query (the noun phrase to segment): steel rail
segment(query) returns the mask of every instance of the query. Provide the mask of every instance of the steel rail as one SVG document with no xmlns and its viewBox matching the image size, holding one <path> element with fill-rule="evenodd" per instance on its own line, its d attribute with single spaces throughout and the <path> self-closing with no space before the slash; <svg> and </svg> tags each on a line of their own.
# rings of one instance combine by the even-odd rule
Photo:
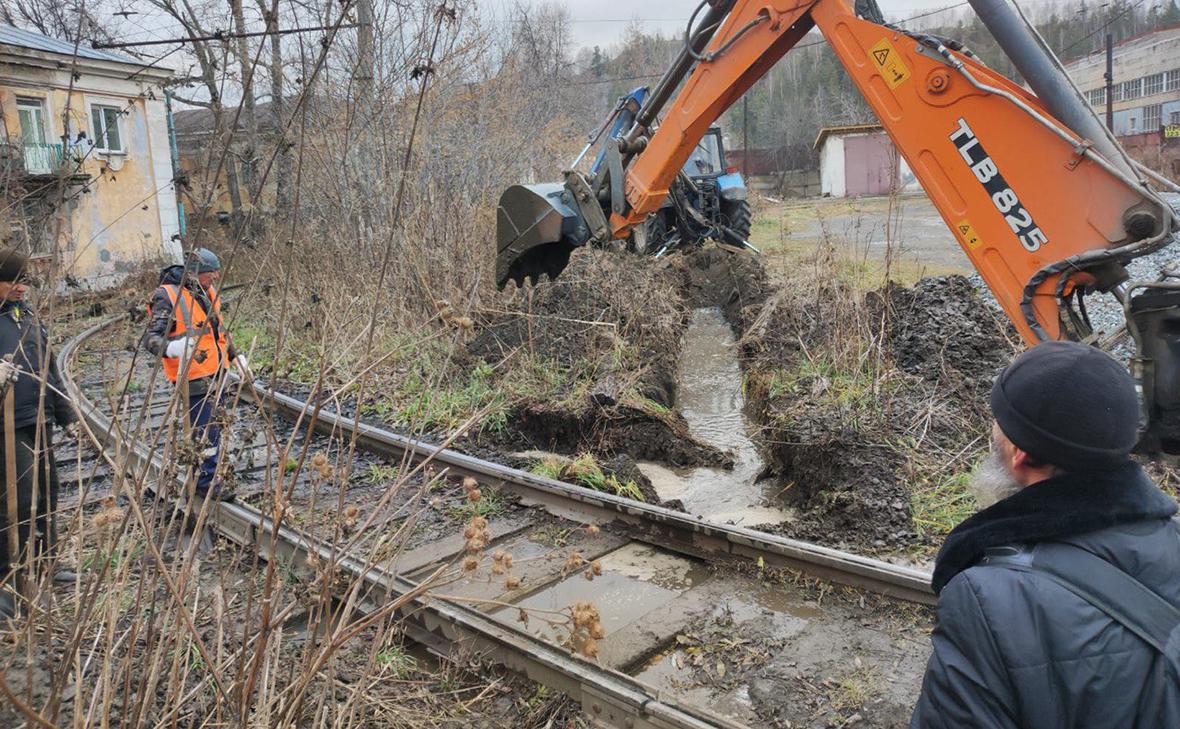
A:
<svg viewBox="0 0 1180 729">
<path fill-rule="evenodd" d="M 411 638 L 441 653 L 472 652 L 580 701 L 583 711 L 596 725 L 624 729 L 704 729 L 711 727 L 741 729 L 742 725 L 695 706 L 681 706 L 665 700 L 651 687 L 626 674 L 597 665 L 471 607 L 431 598 L 428 594 L 415 598 L 399 610 Z M 342 555 L 330 545 L 286 525 L 278 525 L 251 506 L 221 502 L 209 522 L 223 536 L 258 553 L 266 559 L 284 558 L 301 570 L 312 554 L 363 581 L 367 589 L 360 602 L 362 611 L 370 611 L 421 588 L 418 583 L 349 555 Z M 63 385 L 103 448 L 116 450 L 115 457 L 128 459 L 125 465 L 144 469 L 151 477 L 166 478 L 167 469 L 161 458 L 144 444 L 122 441 L 111 419 L 90 400 L 74 380 L 73 366 L 84 341 L 127 317 L 126 313 L 92 326 L 65 343 L 59 352 Z"/>
<path fill-rule="evenodd" d="M 636 537 L 653 545 L 695 555 L 723 556 L 798 570 L 823 579 L 930 606 L 936 603 L 930 573 L 843 551 L 745 528 L 714 523 L 702 516 L 692 515 L 551 479 L 439 447 L 321 408 L 314 419 L 316 429 L 324 433 L 357 432 L 358 444 L 366 450 L 396 459 L 407 458 L 417 462 L 427 459 L 456 475 L 470 476 L 565 516 L 572 511 L 604 521 L 621 520 L 634 528 Z M 290 420 L 316 409 L 304 401 L 254 383 L 255 400 Z"/>
</svg>

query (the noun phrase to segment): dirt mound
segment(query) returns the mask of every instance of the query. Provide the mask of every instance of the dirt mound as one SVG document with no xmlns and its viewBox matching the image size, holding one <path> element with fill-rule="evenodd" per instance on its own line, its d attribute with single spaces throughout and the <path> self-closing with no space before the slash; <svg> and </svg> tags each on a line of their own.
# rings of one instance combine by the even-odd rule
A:
<svg viewBox="0 0 1180 729">
<path fill-rule="evenodd" d="M 673 400 L 677 344 L 687 322 L 688 309 L 678 290 L 678 278 L 664 262 L 634 255 L 586 249 L 576 251 L 569 265 L 557 281 L 545 281 L 531 290 L 513 290 L 492 308 L 488 306 L 468 351 L 476 357 L 494 364 L 515 353 L 523 353 L 550 366 L 593 372 L 593 378 L 604 380 L 617 373 L 637 375 L 640 394 L 666 406 Z"/>
<path fill-rule="evenodd" d="M 863 297 L 835 278 L 779 289 L 759 287 L 751 293 L 765 303 L 744 308 L 738 321 L 743 333 L 742 342 L 751 413 L 762 425 L 761 440 L 770 470 L 785 482 L 784 497 L 797 510 L 798 520 L 768 528 L 792 536 L 881 554 L 931 549 L 942 533 L 918 526 L 925 518 L 918 494 L 942 488 L 948 479 L 969 469 L 978 450 L 987 446 L 987 392 L 994 375 L 1012 356 L 1014 333 L 982 300 L 966 278 L 953 276 L 923 280 L 911 289 L 893 284 Z"/>
<path fill-rule="evenodd" d="M 571 455 L 588 450 L 609 457 L 624 455 L 636 460 L 651 461 L 677 467 L 700 466 L 732 466 L 732 458 L 715 448 L 700 443 L 687 432 L 687 428 L 655 417 L 643 411 L 624 406 L 608 409 L 589 408 L 578 412 L 537 404 L 518 410 L 511 424 L 513 440 L 525 450 L 532 449 L 549 451 Z"/>
<path fill-rule="evenodd" d="M 511 368 L 530 360 L 536 368 L 556 374 L 566 383 L 560 397 L 529 397 L 514 406 L 502 433 L 485 435 L 482 441 L 508 451 L 539 449 L 570 455 L 586 452 L 609 458 L 620 455 L 677 466 L 726 465 L 728 456 L 691 438 L 682 417 L 668 410 L 675 398 L 677 356 L 689 314 L 676 257 L 664 261 L 615 252 L 580 250 L 557 281 L 547 281 L 530 290 L 510 291 L 496 307 L 488 307 L 481 326 L 466 351 L 494 366 L 509 358 Z"/>
<path fill-rule="evenodd" d="M 891 284 L 878 294 L 870 295 L 874 303 L 888 305 L 888 348 L 894 362 L 903 371 L 944 386 L 965 385 L 977 394 L 989 387 L 995 374 L 1009 362 L 1016 350 L 1017 335 L 1012 324 L 986 303 L 966 277 L 955 275 L 922 279 L 911 288 Z"/>
<path fill-rule="evenodd" d="M 683 294 L 692 307 L 720 307 L 731 324 L 737 324 L 742 310 L 746 307 L 762 304 L 771 288 L 762 260 L 746 252 L 732 252 L 713 245 L 671 258 L 671 264 L 680 277 Z"/>
</svg>

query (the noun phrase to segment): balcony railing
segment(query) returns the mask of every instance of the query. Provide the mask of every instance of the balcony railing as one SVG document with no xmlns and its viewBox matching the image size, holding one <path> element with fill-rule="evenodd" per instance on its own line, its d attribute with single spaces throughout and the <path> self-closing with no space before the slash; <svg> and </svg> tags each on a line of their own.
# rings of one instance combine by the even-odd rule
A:
<svg viewBox="0 0 1180 729">
<path fill-rule="evenodd" d="M 55 173 L 63 166 L 63 145 L 59 143 L 23 143 L 23 150 L 24 168 L 26 173 L 32 175 L 46 175 Z"/>
</svg>

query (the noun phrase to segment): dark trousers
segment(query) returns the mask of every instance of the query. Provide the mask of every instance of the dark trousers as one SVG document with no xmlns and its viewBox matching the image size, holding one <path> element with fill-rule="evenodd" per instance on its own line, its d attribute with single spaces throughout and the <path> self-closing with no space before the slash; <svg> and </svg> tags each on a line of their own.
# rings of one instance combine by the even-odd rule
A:
<svg viewBox="0 0 1180 729">
<path fill-rule="evenodd" d="M 29 549 L 33 549 L 35 556 L 45 556 L 56 544 L 56 514 L 59 484 L 50 442 L 51 432 L 47 429 L 42 434 L 39 455 L 35 450 L 37 425 L 15 428 L 16 464 L 16 487 L 18 499 L 18 522 L 17 527 L 20 555 L 9 555 L 9 536 L 8 493 L 6 452 L 0 439 L 0 524 L 4 525 L 0 532 L 0 578 L 7 582 L 13 569 L 25 559 Z M 35 526 L 32 517 L 33 496 L 36 492 L 37 514 Z M 36 478 L 34 481 L 34 464 L 39 460 Z"/>
<path fill-rule="evenodd" d="M 195 469 L 197 493 L 203 495 L 213 486 L 219 459 L 219 453 L 221 437 L 221 427 L 216 418 L 216 413 L 219 402 L 215 391 L 209 391 L 189 397 L 188 415 L 194 441 L 201 447 L 203 459 Z"/>
</svg>

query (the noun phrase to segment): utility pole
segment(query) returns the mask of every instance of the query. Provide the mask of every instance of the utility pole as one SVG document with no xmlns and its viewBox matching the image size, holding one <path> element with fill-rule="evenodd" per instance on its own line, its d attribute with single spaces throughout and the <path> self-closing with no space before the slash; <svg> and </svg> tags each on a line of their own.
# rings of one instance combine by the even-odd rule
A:
<svg viewBox="0 0 1180 729">
<path fill-rule="evenodd" d="M 1105 79 L 1106 83 L 1105 90 L 1106 112 L 1106 125 L 1108 129 L 1113 132 L 1113 39 L 1112 33 L 1107 33 L 1105 37 L 1106 62 Z"/>
<path fill-rule="evenodd" d="M 749 98 L 748 93 L 743 95 L 743 145 L 742 172 L 743 176 L 748 178 L 748 160 L 750 155 L 750 151 L 748 141 L 748 100 Z"/>
</svg>

